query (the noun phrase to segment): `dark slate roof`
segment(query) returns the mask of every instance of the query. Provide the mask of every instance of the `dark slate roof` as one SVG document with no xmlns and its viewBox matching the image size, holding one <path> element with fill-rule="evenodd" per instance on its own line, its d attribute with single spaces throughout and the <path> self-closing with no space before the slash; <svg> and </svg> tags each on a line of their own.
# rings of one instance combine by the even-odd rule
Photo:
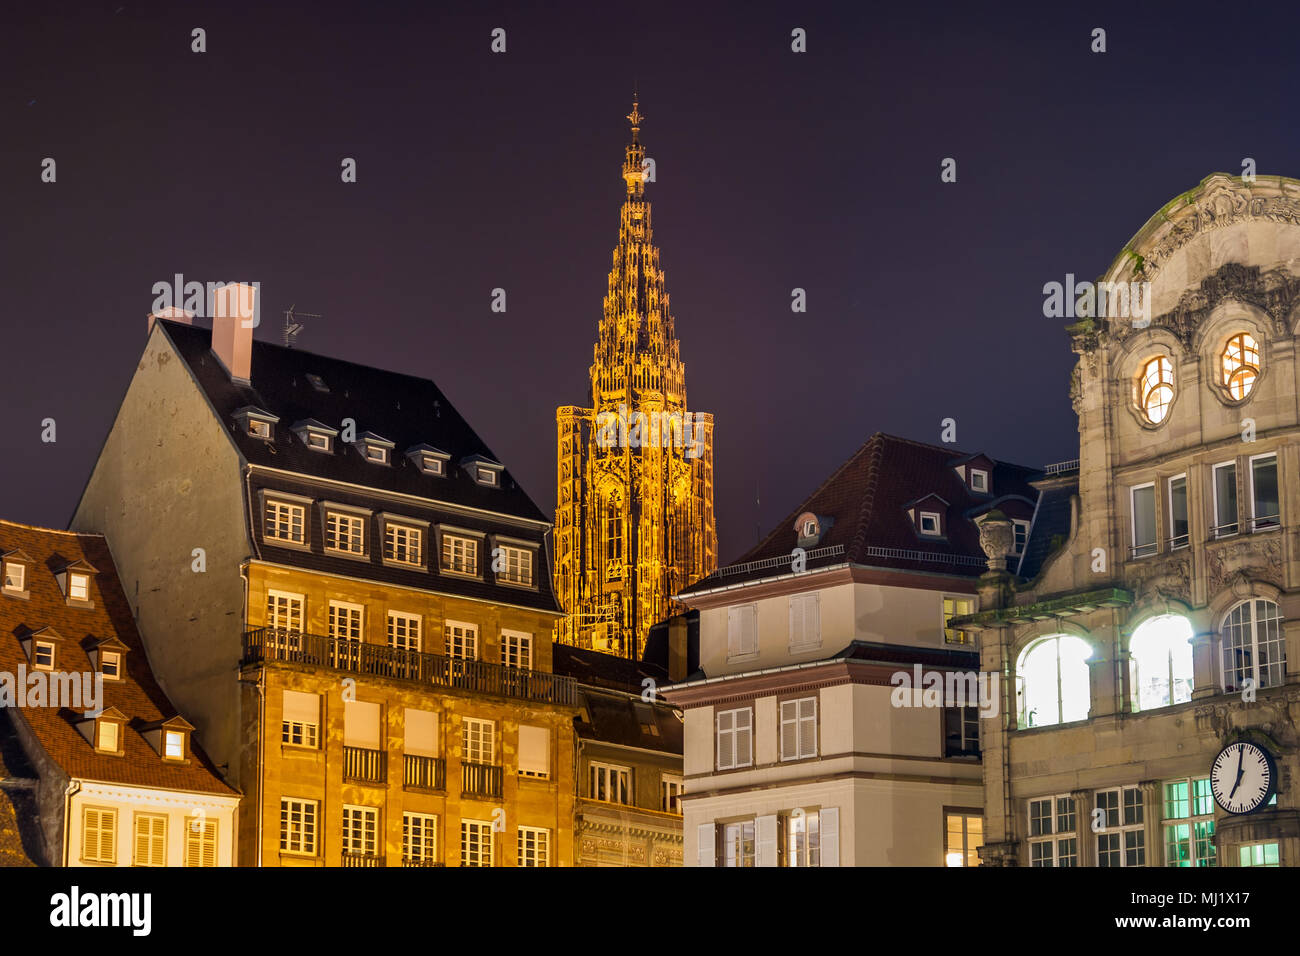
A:
<svg viewBox="0 0 1300 956">
<path fill-rule="evenodd" d="M 646 686 L 642 682 L 647 678 L 654 680 L 656 687 L 668 684 L 668 673 L 666 667 L 653 663 L 633 660 L 619 656 L 559 643 L 554 643 L 553 648 L 552 669 L 555 674 L 571 677 L 583 685 L 613 689 L 640 696 Z"/>
<path fill-rule="evenodd" d="M 252 341 L 250 387 L 233 383 L 211 350 L 211 330 L 167 320 L 159 320 L 226 427 L 230 428 L 240 451 L 249 463 L 546 522 L 550 521 L 506 470 L 497 488 L 480 485 L 458 463 L 475 455 L 500 462 L 432 381 L 261 341 Z M 292 425 L 312 418 L 340 430 L 344 417 L 354 419 L 358 438 L 368 431 L 395 443 L 390 466 L 367 463 L 356 449 L 337 440 L 332 455 L 310 450 L 290 429 Z M 232 414 L 246 406 L 256 406 L 279 417 L 274 446 L 232 428 Z M 424 442 L 450 455 L 447 477 L 423 475 L 406 456 L 407 450 Z M 319 376 L 329 391 L 321 392 L 308 380 L 307 375 Z"/>
<path fill-rule="evenodd" d="M 644 662 L 655 665 L 667 672 L 669 665 L 669 618 L 655 624 L 649 629 L 642 655 Z M 684 615 L 687 627 L 686 660 L 686 673 L 692 673 L 699 669 L 700 629 L 699 621 L 700 613 L 698 609 L 690 609 Z"/>
<path fill-rule="evenodd" d="M 583 716 L 575 719 L 575 726 L 581 739 L 611 744 L 636 747 L 678 756 L 683 754 L 683 725 L 679 710 L 663 702 L 649 703 L 623 693 L 607 691 L 592 687 L 579 687 L 579 702 L 583 709 Z"/>
<path fill-rule="evenodd" d="M 1070 500 L 1078 491 L 1078 473 L 1071 476 L 1058 479 L 1050 479 L 1034 483 L 1041 490 L 1028 541 L 1017 572 L 1021 578 L 1032 579 L 1039 574 L 1046 560 L 1057 549 L 1052 546 L 1052 539 L 1057 535 L 1067 538 L 1070 532 Z"/>
<path fill-rule="evenodd" d="M 0 867 L 22 867 L 38 865 L 43 849 L 42 837 L 39 829 L 36 790 L 29 785 L 35 782 L 36 774 L 20 747 L 8 714 L 9 708 L 2 708 L 0 712 Z"/>
<path fill-rule="evenodd" d="M 1040 470 L 1010 463 L 993 462 L 990 495 L 974 494 L 954 467 L 979 455 L 927 444 L 877 432 L 773 529 L 765 539 L 731 565 L 691 585 L 683 594 L 789 572 L 786 565 L 740 570 L 736 566 L 771 559 L 789 559 L 798 539 L 794 525 L 797 517 L 807 511 L 834 520 L 816 544 L 803 545 L 807 551 L 843 546 L 843 553 L 809 561 L 808 569 L 844 562 L 910 571 L 979 577 L 987 568 L 974 518 L 997 507 L 1009 517 L 1030 520 L 1038 491 L 1029 482 Z M 906 509 L 906 504 L 934 495 L 946 501 L 946 538 L 937 540 L 920 536 Z M 874 548 L 899 549 L 913 554 L 885 556 L 869 551 Z"/>
<path fill-rule="evenodd" d="M 979 670 L 980 657 L 977 652 L 951 649 L 890 644 L 877 642 L 854 641 L 838 653 L 830 656 L 827 660 L 850 660 L 896 664 L 919 664 L 923 666 L 955 668 L 961 670 Z"/>
</svg>

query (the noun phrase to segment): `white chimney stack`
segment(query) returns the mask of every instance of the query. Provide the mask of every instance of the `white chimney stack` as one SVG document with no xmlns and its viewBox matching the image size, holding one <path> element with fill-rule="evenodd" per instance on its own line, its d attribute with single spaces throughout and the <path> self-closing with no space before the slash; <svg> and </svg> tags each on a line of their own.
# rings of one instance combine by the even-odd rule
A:
<svg viewBox="0 0 1300 956">
<path fill-rule="evenodd" d="M 212 289 L 212 350 L 235 383 L 251 385 L 251 352 L 253 329 L 258 323 L 256 296 L 257 284 L 232 283 Z"/>
</svg>

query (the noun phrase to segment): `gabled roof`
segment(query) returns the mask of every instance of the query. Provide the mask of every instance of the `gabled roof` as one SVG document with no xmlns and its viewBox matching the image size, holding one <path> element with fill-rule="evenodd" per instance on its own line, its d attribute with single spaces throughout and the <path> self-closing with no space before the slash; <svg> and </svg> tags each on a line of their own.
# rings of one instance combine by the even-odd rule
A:
<svg viewBox="0 0 1300 956">
<path fill-rule="evenodd" d="M 877 432 L 807 497 L 778 522 L 766 538 L 734 563 L 684 589 L 683 595 L 783 573 L 780 565 L 743 569 L 739 566 L 790 556 L 796 546 L 795 517 L 807 511 L 834 519 L 815 549 L 840 548 L 840 552 L 808 561 L 808 570 L 844 562 L 908 571 L 977 577 L 988 569 L 976 526 L 965 514 L 988 509 L 991 499 L 1035 501 L 1038 493 L 1028 480 L 1040 470 L 1010 463 L 993 462 L 988 496 L 973 493 L 953 468 L 954 461 L 979 456 Z M 938 497 L 948 506 L 946 536 L 941 539 L 921 539 L 909 517 L 908 507 L 929 497 Z M 1016 517 L 1030 518 L 1033 505 L 1021 502 Z"/>
<path fill-rule="evenodd" d="M 21 549 L 34 556 L 38 570 L 28 576 L 26 584 L 30 596 L 26 601 L 0 595 L 0 671 L 16 674 L 19 665 L 28 663 L 19 638 L 29 632 L 56 632 L 64 636 L 55 661 L 56 672 L 91 672 L 88 638 L 118 638 L 130 652 L 124 656 L 122 680 L 104 680 L 101 707 L 119 711 L 126 721 L 123 739 L 124 756 L 99 754 L 77 728 L 85 719 L 85 709 L 26 707 L 10 709 L 11 719 L 25 721 L 42 748 L 71 778 L 179 791 L 238 795 L 223 781 L 196 740 L 192 745 L 192 760 L 186 765 L 165 763 L 140 733 L 142 728 L 177 716 L 177 711 L 154 679 L 105 537 L 38 528 L 0 520 L 0 550 Z M 55 555 L 74 564 L 85 564 L 100 569 L 92 584 L 93 607 L 70 606 L 48 567 Z M 0 733 L 12 732 L 0 726 Z"/>
<path fill-rule="evenodd" d="M 233 383 L 211 350 L 211 332 L 205 328 L 162 320 L 158 324 L 175 346 L 245 460 L 249 463 L 299 473 L 305 477 L 330 479 L 550 523 L 545 515 L 505 470 L 497 487 L 484 486 L 460 469 L 451 468 L 446 479 L 425 475 L 403 454 L 393 454 L 389 465 L 377 465 L 343 447 L 330 454 L 311 450 L 287 430 L 276 435 L 273 445 L 230 426 L 235 412 L 250 405 L 273 412 L 281 421 L 298 422 L 311 418 L 338 429 L 346 417 L 354 420 L 358 436 L 378 435 L 402 452 L 421 443 L 436 446 L 457 461 L 479 456 L 495 464 L 499 460 L 432 381 L 257 340 L 252 341 L 250 385 Z M 328 392 L 314 387 L 308 376 L 319 376 L 328 386 Z"/>
</svg>

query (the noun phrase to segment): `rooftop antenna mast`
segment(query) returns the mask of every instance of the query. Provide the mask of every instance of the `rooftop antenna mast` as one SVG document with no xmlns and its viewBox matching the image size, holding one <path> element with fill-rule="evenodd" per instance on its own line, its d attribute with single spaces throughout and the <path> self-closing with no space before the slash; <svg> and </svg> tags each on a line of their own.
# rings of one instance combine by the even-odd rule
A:
<svg viewBox="0 0 1300 956">
<path fill-rule="evenodd" d="M 297 315 L 305 317 L 320 318 L 322 315 L 307 313 L 295 314 L 295 305 L 291 305 L 285 313 L 285 320 L 283 332 L 283 343 L 286 348 L 292 348 L 297 336 L 304 327 L 302 323 L 296 321 Z"/>
</svg>

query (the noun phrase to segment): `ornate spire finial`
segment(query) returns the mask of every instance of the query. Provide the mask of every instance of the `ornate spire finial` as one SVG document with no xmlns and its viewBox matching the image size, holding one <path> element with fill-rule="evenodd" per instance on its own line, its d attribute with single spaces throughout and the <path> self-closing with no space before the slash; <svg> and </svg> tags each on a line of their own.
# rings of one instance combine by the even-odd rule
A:
<svg viewBox="0 0 1300 956">
<path fill-rule="evenodd" d="M 632 111 L 626 116 L 631 126 L 631 142 L 626 149 L 626 159 L 623 169 L 623 177 L 627 186 L 627 194 L 629 198 L 641 198 L 644 192 L 645 173 L 643 167 L 645 160 L 645 148 L 639 141 L 639 129 L 645 117 L 639 112 L 639 95 L 635 91 Z"/>
<path fill-rule="evenodd" d="M 626 116 L 631 125 L 632 137 L 633 143 L 639 143 L 638 137 L 640 126 L 645 117 L 639 111 L 638 96 L 634 88 L 634 99 L 632 112 Z"/>
</svg>

